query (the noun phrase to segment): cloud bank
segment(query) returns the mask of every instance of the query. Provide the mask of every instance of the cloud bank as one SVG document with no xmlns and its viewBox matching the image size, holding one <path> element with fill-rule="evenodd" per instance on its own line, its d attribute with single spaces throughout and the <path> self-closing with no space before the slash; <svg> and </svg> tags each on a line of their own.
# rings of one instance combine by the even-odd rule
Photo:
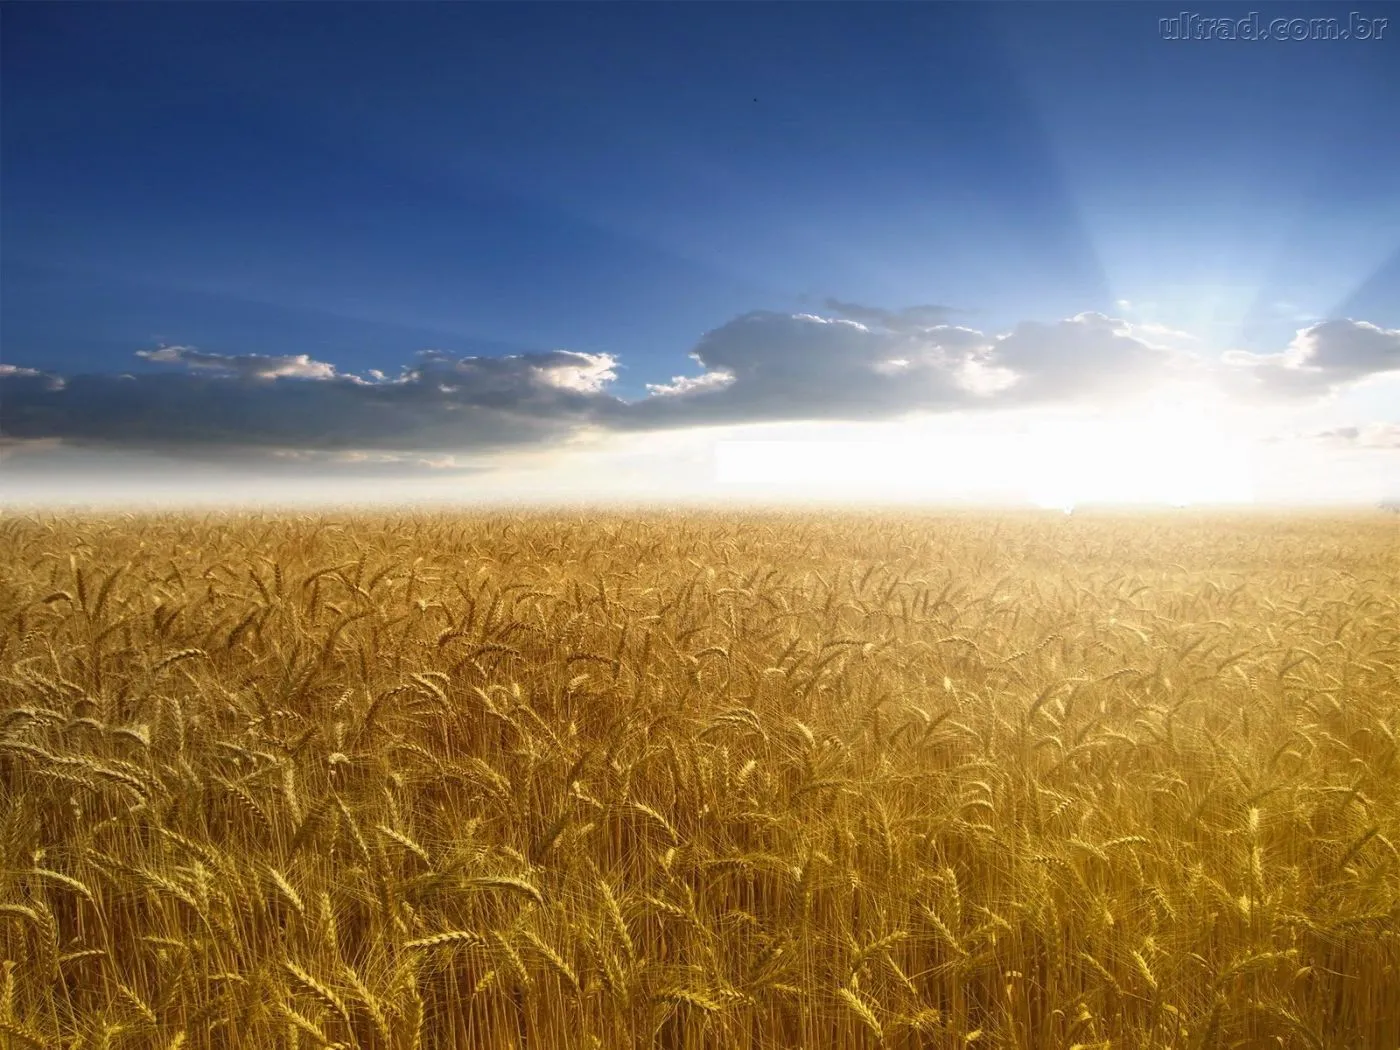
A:
<svg viewBox="0 0 1400 1050">
<path fill-rule="evenodd" d="M 757 311 L 737 317 L 705 334 L 691 352 L 696 370 L 650 386 L 643 397 L 626 401 L 614 392 L 619 361 L 611 355 L 567 351 L 487 357 L 424 351 L 397 375 L 347 373 L 307 355 L 220 354 L 187 346 L 164 346 L 134 355 L 152 369 L 133 374 L 60 375 L 0 364 L 0 439 L 224 456 L 243 450 L 255 459 L 271 450 L 309 462 L 392 465 L 408 454 L 465 453 L 551 445 L 583 431 L 639 432 L 698 426 L 802 420 L 877 421 L 919 413 L 1115 402 L 1177 377 L 1213 381 L 1243 398 L 1318 398 L 1375 375 L 1400 371 L 1400 332 L 1353 319 L 1324 321 L 1302 329 L 1285 349 L 1268 355 L 1235 350 L 1212 362 L 1183 347 L 1185 336 L 1089 311 L 1051 324 L 1027 320 L 998 335 L 951 323 L 954 310 L 926 305 L 896 311 L 827 299 L 824 314 Z"/>
<path fill-rule="evenodd" d="M 1350 320 L 1326 320 L 1300 330 L 1286 349 L 1276 354 L 1256 354 L 1244 351 L 1232 351 L 1224 355 L 1224 362 L 1231 370 L 1235 388 L 1257 396 L 1274 397 L 1316 397 L 1331 393 L 1342 386 L 1387 373 L 1400 371 L 1400 329 L 1385 329 L 1369 323 Z"/>
<path fill-rule="evenodd" d="M 332 365 L 306 357 L 228 356 L 169 346 L 140 355 L 150 362 L 184 365 L 187 371 L 149 374 L 53 376 L 23 368 L 0 373 L 0 433 L 14 439 L 58 438 L 77 443 L 153 449 L 216 450 L 234 446 L 316 451 L 493 449 L 549 441 L 594 418 L 612 398 L 601 391 L 614 377 L 612 357 L 564 351 L 490 358 L 454 358 L 436 351 L 425 352 L 396 378 L 339 373 Z"/>
<path fill-rule="evenodd" d="M 1332 428 L 1314 432 L 1312 437 L 1328 444 L 1350 449 L 1400 449 L 1400 424 L 1390 423 L 1374 423 L 1363 426 L 1348 426 Z"/>
</svg>

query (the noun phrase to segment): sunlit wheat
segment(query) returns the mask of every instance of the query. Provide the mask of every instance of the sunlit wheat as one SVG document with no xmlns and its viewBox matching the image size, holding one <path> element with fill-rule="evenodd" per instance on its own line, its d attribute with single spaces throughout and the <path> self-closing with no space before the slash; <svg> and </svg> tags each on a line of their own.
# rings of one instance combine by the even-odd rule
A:
<svg viewBox="0 0 1400 1050">
<path fill-rule="evenodd" d="M 694 514 L 0 517 L 0 1045 L 48 1048 L 678 1048 L 1397 1047 L 1400 1038 L 1400 537 L 1388 517 L 1149 515 Z"/>
</svg>

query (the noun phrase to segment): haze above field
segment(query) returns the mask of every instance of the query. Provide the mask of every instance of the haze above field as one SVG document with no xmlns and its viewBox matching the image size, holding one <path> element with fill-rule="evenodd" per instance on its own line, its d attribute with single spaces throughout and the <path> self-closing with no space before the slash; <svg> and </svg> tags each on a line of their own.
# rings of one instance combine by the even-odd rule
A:
<svg viewBox="0 0 1400 1050">
<path fill-rule="evenodd" d="M 1400 22 L 1386 6 L 1281 6 L 1262 15 L 1396 21 L 1348 39 L 1166 40 L 1159 21 L 1181 11 L 1157 5 L 4 5 L 2 19 L 0 465 L 8 501 L 836 498 L 1042 503 L 1371 502 L 1400 492 Z"/>
</svg>

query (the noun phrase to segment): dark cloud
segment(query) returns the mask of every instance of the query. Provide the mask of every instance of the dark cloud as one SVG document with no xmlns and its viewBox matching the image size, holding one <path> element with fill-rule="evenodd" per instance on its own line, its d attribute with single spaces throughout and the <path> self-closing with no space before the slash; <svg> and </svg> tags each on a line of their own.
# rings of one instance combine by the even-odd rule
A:
<svg viewBox="0 0 1400 1050">
<path fill-rule="evenodd" d="M 653 397 L 631 411 L 632 422 L 650 425 L 670 420 L 691 423 L 762 419 L 881 418 L 912 412 L 1063 401 L 1146 386 L 1181 365 L 1183 357 L 1130 335 L 1128 323 L 1091 312 L 1054 324 L 1027 322 L 1000 338 L 957 325 L 878 324 L 805 315 L 752 313 L 706 334 L 692 355 L 706 372 L 652 388 Z"/>
<path fill-rule="evenodd" d="M 1389 372 L 1400 371 L 1400 330 L 1382 328 L 1367 322 L 1340 319 L 1320 322 L 1298 331 L 1288 348 L 1277 354 L 1257 354 L 1245 351 L 1231 351 L 1223 358 L 1230 371 L 1226 378 L 1238 392 L 1267 397 L 1313 397 L 1327 394 L 1344 385 Z"/>
<path fill-rule="evenodd" d="M 962 376 L 967 365 L 990 340 L 969 330 L 940 325 L 918 330 L 893 330 L 850 319 L 754 311 L 705 334 L 691 355 L 704 370 L 701 375 L 652 386 L 650 398 L 629 407 L 622 422 L 639 427 L 801 419 L 881 419 L 916 410 L 952 409 L 972 402 L 978 396 Z"/>
<path fill-rule="evenodd" d="M 229 357 L 169 347 L 154 360 L 186 365 L 189 372 L 130 375 L 81 375 L 65 378 L 14 368 L 0 374 L 0 433 L 13 439 L 58 438 L 74 443 L 153 448 L 215 449 L 228 446 L 329 450 L 444 450 L 505 447 L 547 441 L 598 415 L 613 398 L 601 390 L 612 377 L 613 360 L 609 356 L 561 352 L 492 358 L 459 358 L 428 351 L 398 377 L 347 375 L 307 358 Z"/>
<path fill-rule="evenodd" d="M 65 381 L 60 377 L 36 369 L 5 364 L 0 364 L 0 382 L 16 389 L 46 389 L 55 390 L 62 389 Z M 0 425 L 4 418 L 0 415 Z"/>
</svg>

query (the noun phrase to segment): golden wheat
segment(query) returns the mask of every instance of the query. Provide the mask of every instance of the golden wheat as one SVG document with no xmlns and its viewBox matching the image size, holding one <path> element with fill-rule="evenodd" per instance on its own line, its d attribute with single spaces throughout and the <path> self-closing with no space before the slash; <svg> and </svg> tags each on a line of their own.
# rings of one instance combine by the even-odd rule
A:
<svg viewBox="0 0 1400 1050">
<path fill-rule="evenodd" d="M 0 516 L 0 1044 L 28 1047 L 358 1048 L 701 1048 L 1376 1047 L 1400 1046 L 1400 545 L 1394 521 L 1380 516 L 710 513 L 540 514 Z"/>
</svg>

